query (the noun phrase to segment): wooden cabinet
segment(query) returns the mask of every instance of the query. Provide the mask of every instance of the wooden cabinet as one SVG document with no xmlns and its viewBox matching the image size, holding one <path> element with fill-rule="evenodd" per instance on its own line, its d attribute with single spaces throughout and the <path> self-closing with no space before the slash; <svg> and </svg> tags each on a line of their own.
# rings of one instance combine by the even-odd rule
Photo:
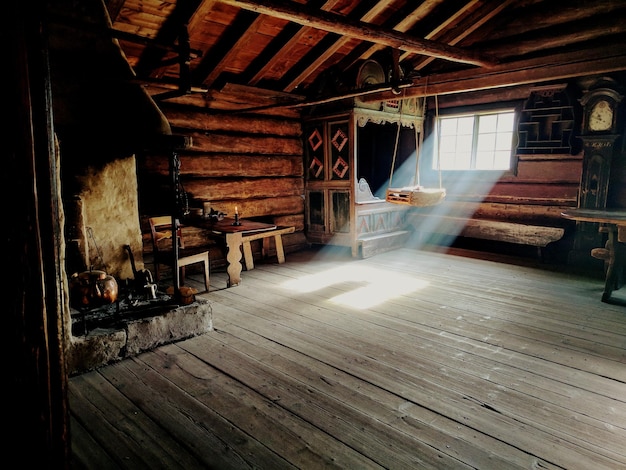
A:
<svg viewBox="0 0 626 470">
<path fill-rule="evenodd" d="M 354 133 L 351 129 L 350 116 L 337 116 L 308 123 L 304 129 L 305 145 L 306 194 L 305 206 L 306 210 L 305 222 L 308 240 L 314 243 L 329 243 L 351 247 L 351 235 L 353 231 L 351 216 L 351 204 L 354 199 L 352 188 L 354 159 Z"/>
<path fill-rule="evenodd" d="M 403 129 L 414 135 L 416 125 L 421 133 L 422 117 L 365 109 L 355 108 L 346 112 L 312 118 L 305 121 L 303 134 L 305 166 L 305 230 L 308 240 L 312 243 L 335 245 L 350 247 L 353 256 L 365 257 L 403 245 L 409 235 L 405 228 L 407 207 L 386 202 L 384 197 L 375 197 L 363 175 L 389 175 L 394 152 L 393 140 L 388 137 L 395 134 L 399 120 Z M 381 133 L 381 140 L 386 140 L 385 148 L 377 149 L 374 159 L 371 151 L 367 152 L 366 165 L 359 169 L 359 141 L 373 141 L 370 134 L 367 139 L 358 139 L 361 132 L 376 133 L 379 129 Z M 374 173 L 371 167 L 373 159 L 377 162 Z M 378 141 L 375 134 L 373 140 Z"/>
</svg>

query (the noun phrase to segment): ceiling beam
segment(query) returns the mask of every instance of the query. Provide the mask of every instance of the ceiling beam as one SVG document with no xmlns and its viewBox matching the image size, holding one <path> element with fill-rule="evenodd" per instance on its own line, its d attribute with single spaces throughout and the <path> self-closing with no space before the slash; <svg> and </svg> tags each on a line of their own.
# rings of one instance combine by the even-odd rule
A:
<svg viewBox="0 0 626 470">
<path fill-rule="evenodd" d="M 415 97 L 441 95 L 479 91 L 503 87 L 519 86 L 592 75 L 607 74 L 626 70 L 626 52 L 621 44 L 614 45 L 520 61 L 499 65 L 487 71 L 476 69 L 433 75 L 414 79 L 411 87 L 403 90 L 403 98 Z M 388 92 L 369 94 L 361 99 L 365 102 L 370 101 L 381 101 L 398 98 L 396 94 Z"/>
<path fill-rule="evenodd" d="M 471 18 L 469 22 L 470 24 L 460 28 L 460 32 L 449 39 L 445 39 L 448 45 L 455 46 L 467 37 L 482 27 L 500 13 L 516 0 L 506 0 L 501 2 L 495 7 L 491 6 L 485 13 L 482 9 L 478 11 L 478 18 Z M 413 62 L 413 70 L 420 70 L 433 61 L 435 57 L 428 57 L 418 63 Z M 442 27 L 439 31 L 434 31 L 425 37 L 432 40 L 438 37 L 445 36 L 446 29 Z M 473 4 L 469 3 L 465 6 L 469 9 Z M 400 61 L 404 60 L 406 56 L 401 56 Z M 453 23 L 452 18 L 446 26 Z M 456 31 L 456 28 L 452 28 L 452 31 Z"/>
<path fill-rule="evenodd" d="M 268 71 L 271 70 L 279 64 L 285 61 L 286 57 L 289 57 L 298 45 L 310 32 L 310 28 L 300 28 L 300 30 L 289 39 L 281 48 L 255 75 L 249 82 L 249 84 L 254 85 L 258 84 L 259 82 Z M 336 6 L 339 0 L 328 0 L 321 6 L 321 10 L 328 11 Z M 290 91 L 294 89 L 295 85 L 289 84 L 284 91 Z M 300 84 L 302 80 L 298 77 L 296 84 Z M 258 16 L 261 23 L 263 20 L 262 16 Z"/>
<path fill-rule="evenodd" d="M 514 62 L 498 66 L 496 70 L 482 71 L 478 69 L 431 75 L 400 84 L 394 88 L 387 84 L 383 84 L 338 95 L 252 108 L 242 108 L 234 111 L 238 113 L 278 107 L 285 108 L 302 108 L 357 97 L 364 102 L 389 100 L 393 99 L 455 94 L 490 90 L 500 88 L 533 85 L 552 81 L 626 71 L 626 53 L 620 43 L 611 47 L 583 50 L 567 54 L 560 54 L 536 59 Z"/>
<path fill-rule="evenodd" d="M 495 58 L 472 51 L 410 36 L 396 31 L 371 24 L 347 19 L 339 15 L 319 10 L 314 10 L 303 5 L 294 8 L 293 4 L 275 0 L 259 2 L 247 0 L 218 0 L 225 4 L 289 21 L 345 36 L 387 46 L 392 48 L 404 51 L 456 62 L 486 67 L 494 66 L 498 62 Z"/>
</svg>

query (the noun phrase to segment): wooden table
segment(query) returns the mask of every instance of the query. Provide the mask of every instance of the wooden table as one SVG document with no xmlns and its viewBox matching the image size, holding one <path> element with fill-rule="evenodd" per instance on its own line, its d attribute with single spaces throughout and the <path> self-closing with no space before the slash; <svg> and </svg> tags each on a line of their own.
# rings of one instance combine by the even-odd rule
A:
<svg viewBox="0 0 626 470">
<path fill-rule="evenodd" d="M 235 219 L 226 217 L 221 220 L 206 218 L 193 218 L 185 219 L 185 224 L 208 230 L 217 236 L 225 238 L 228 281 L 228 287 L 240 285 L 242 267 L 241 260 L 243 248 L 247 270 L 255 269 L 250 242 L 257 239 L 263 239 L 263 255 L 266 255 L 270 237 L 274 236 L 278 263 L 284 263 L 285 259 L 282 241 L 282 234 L 294 232 L 295 227 L 279 227 L 275 225 L 243 219 L 239 219 L 239 225 L 234 225 Z"/>
<path fill-rule="evenodd" d="M 582 222 L 599 223 L 601 227 L 605 227 L 608 234 L 608 239 L 605 248 L 596 249 L 601 251 L 607 265 L 604 291 L 602 297 L 602 302 L 608 302 L 614 289 L 620 288 L 620 278 L 626 265 L 626 209 L 571 209 L 560 214 L 565 218 Z"/>
</svg>

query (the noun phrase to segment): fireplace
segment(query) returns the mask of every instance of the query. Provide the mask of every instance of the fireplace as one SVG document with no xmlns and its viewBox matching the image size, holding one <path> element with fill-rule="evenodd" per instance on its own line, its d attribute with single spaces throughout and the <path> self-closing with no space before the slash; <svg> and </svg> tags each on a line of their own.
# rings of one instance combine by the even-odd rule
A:
<svg viewBox="0 0 626 470">
<path fill-rule="evenodd" d="M 198 299 L 186 305 L 164 293 L 155 292 L 148 299 L 143 289 L 134 285 L 138 272 L 145 270 L 143 258 L 143 233 L 139 210 L 139 190 L 136 171 L 137 157 L 172 155 L 187 144 L 187 139 L 173 135 L 167 120 L 154 101 L 140 84 L 136 83 L 133 71 L 109 30 L 110 22 L 103 2 L 83 2 L 59 1 L 50 6 L 49 56 L 56 150 L 59 199 L 63 201 L 65 287 L 64 324 L 67 363 L 70 374 L 82 372 L 165 343 L 202 333 L 212 329 L 212 313 L 209 301 Z M 71 289 L 77 275 L 100 272 L 115 279 L 118 289 L 115 298 L 102 302 L 76 303 Z M 172 203 L 163 213 L 175 210 Z"/>
<path fill-rule="evenodd" d="M 68 281 L 68 313 L 65 320 L 69 346 L 66 356 L 69 374 L 80 373 L 117 360 L 134 355 L 165 343 L 203 333 L 212 330 L 212 310 L 209 301 L 198 298 L 186 298 L 159 290 L 156 284 L 147 281 L 151 274 L 143 259 L 143 238 L 137 203 L 138 188 L 134 168 L 134 157 L 116 160 L 98 168 L 92 168 L 80 178 L 80 190 L 64 200 L 66 255 L 65 264 Z M 109 280 L 114 284 L 114 295 L 106 295 Z"/>
</svg>

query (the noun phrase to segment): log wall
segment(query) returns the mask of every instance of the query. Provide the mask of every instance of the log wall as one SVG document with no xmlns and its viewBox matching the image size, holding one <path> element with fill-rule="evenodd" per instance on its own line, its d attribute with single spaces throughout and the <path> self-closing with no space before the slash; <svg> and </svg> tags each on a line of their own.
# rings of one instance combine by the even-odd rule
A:
<svg viewBox="0 0 626 470">
<path fill-rule="evenodd" d="M 260 96 L 250 97 L 241 90 L 228 90 L 207 95 L 189 95 L 163 101 L 159 105 L 171 125 L 173 133 L 191 137 L 192 145 L 178 154 L 180 165 L 180 182 L 187 195 L 190 209 L 200 209 L 208 202 L 211 208 L 232 216 L 236 207 L 241 217 L 252 218 L 279 225 L 294 226 L 297 232 L 284 236 L 285 252 L 305 247 L 304 226 L 304 186 L 300 115 L 291 109 L 277 108 L 247 112 L 235 112 L 245 107 L 269 105 L 272 98 Z M 147 216 L 167 213 L 173 200 L 169 155 L 147 155 L 139 160 L 140 209 L 144 234 L 148 234 Z M 202 232 L 185 228 L 186 243 L 192 245 L 204 242 Z M 149 237 L 144 244 L 149 248 Z"/>
<path fill-rule="evenodd" d="M 489 176 L 489 172 L 469 172 L 443 173 L 442 177 L 447 196 L 444 202 L 438 206 L 413 210 L 412 225 L 418 230 L 427 230 L 437 234 L 437 227 L 432 222 L 427 228 L 420 214 L 437 215 L 477 221 L 484 220 L 486 224 L 493 221 L 552 227 L 562 227 L 566 229 L 565 236 L 559 243 L 563 245 L 562 250 L 566 251 L 571 235 L 575 229 L 575 224 L 562 218 L 560 214 L 564 210 L 577 206 L 580 181 L 582 172 L 583 154 L 577 138 L 580 123 L 573 120 L 566 131 L 570 133 L 564 137 L 564 147 L 556 150 L 525 148 L 516 155 L 517 164 L 513 171 Z M 505 101 L 521 103 L 526 107 L 532 92 L 532 88 L 522 87 L 515 92 L 510 90 L 466 97 L 462 100 L 458 97 L 440 98 L 440 109 L 462 105 Z M 434 185 L 438 176 L 432 172 L 426 175 L 427 184 Z M 570 96 L 572 116 L 576 115 L 577 96 Z M 518 133 L 523 139 L 523 126 L 519 125 Z M 428 108 L 432 111 L 434 103 Z M 521 238 L 518 243 L 525 244 Z"/>
</svg>

